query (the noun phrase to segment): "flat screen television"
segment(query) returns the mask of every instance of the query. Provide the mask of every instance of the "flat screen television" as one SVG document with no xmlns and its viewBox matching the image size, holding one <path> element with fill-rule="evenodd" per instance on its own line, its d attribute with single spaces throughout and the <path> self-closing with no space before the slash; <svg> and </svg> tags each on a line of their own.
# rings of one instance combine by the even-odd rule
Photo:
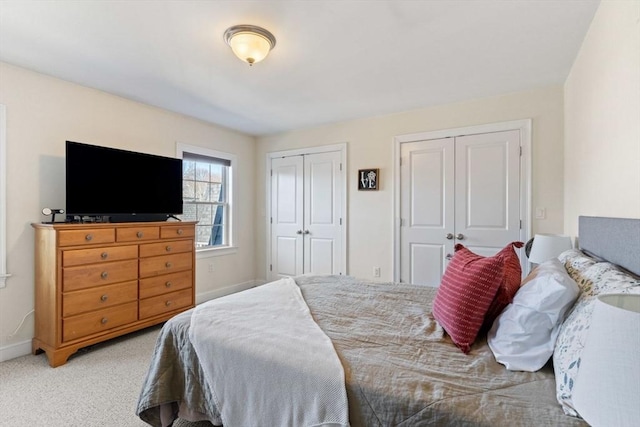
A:
<svg viewBox="0 0 640 427">
<path fill-rule="evenodd" d="M 112 222 L 141 221 L 158 221 L 183 212 L 182 199 L 182 160 L 173 158 L 99 146 L 76 142 L 66 141 L 66 212 L 68 217 L 96 217 L 107 218 Z"/>
</svg>

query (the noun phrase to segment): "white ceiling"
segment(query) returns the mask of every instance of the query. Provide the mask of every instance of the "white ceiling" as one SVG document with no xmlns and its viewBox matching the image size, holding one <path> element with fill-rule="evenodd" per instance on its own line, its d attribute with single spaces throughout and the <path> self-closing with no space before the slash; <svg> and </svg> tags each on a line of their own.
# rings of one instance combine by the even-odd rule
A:
<svg viewBox="0 0 640 427">
<path fill-rule="evenodd" d="M 79 1 L 0 0 L 0 60 L 251 134 L 261 135 L 357 118 L 367 117 L 564 83 L 598 5 L 597 0 L 550 0 L 300 1 Z M 276 36 L 277 46 L 264 61 L 251 67 L 236 58 L 222 39 L 225 29 L 238 23 L 264 26 Z"/>
</svg>

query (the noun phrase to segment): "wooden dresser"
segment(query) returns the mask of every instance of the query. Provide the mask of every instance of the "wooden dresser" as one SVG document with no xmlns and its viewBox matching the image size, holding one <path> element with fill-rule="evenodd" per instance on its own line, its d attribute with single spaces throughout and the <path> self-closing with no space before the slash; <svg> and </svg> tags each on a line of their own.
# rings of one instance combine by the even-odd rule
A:
<svg viewBox="0 0 640 427">
<path fill-rule="evenodd" d="M 78 349 L 162 322 L 185 310 L 194 307 L 195 253 L 195 222 L 138 222 L 134 223 L 50 224 L 31 224 L 35 229 L 35 334 L 32 344 L 33 353 L 46 352 L 51 367 L 61 366 Z"/>
</svg>

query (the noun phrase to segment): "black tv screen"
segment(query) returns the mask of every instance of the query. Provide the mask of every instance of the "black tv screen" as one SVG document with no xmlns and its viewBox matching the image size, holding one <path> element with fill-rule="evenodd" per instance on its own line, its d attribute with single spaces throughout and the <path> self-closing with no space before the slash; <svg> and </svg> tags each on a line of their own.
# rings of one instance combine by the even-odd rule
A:
<svg viewBox="0 0 640 427">
<path fill-rule="evenodd" d="M 156 219 L 182 213 L 182 160 L 178 159 L 86 144 L 76 142 L 66 141 L 66 215 L 89 216 L 108 216 L 115 220 L 128 221 Z"/>
</svg>

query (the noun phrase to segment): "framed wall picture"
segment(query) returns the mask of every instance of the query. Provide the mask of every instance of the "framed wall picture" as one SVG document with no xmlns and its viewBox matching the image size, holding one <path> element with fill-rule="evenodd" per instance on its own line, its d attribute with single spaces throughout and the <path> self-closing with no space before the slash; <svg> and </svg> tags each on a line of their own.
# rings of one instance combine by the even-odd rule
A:
<svg viewBox="0 0 640 427">
<path fill-rule="evenodd" d="M 379 173 L 379 169 L 359 169 L 358 172 L 358 190 L 378 190 Z"/>
</svg>

